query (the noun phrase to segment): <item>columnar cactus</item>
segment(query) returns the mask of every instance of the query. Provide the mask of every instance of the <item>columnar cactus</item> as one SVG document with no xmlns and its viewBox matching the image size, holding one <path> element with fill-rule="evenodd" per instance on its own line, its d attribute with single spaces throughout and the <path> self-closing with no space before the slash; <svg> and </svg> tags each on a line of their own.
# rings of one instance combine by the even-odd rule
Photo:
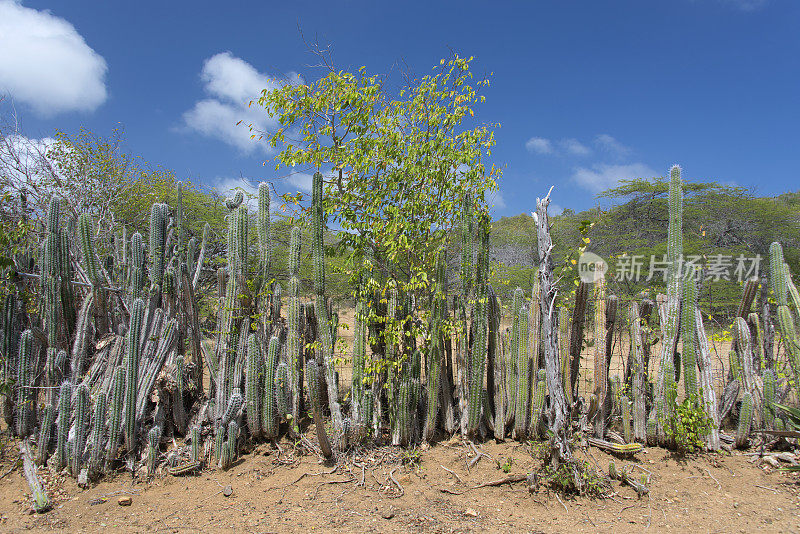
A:
<svg viewBox="0 0 800 534">
<path fill-rule="evenodd" d="M 20 338 L 19 345 L 17 379 L 17 433 L 19 437 L 24 438 L 28 436 L 32 429 L 35 413 L 35 392 L 33 388 L 34 381 L 33 356 L 33 333 L 29 330 L 25 330 Z"/>
<path fill-rule="evenodd" d="M 262 284 L 269 284 L 269 277 L 271 261 L 272 247 L 270 231 L 270 196 L 269 185 L 264 182 L 260 182 L 258 190 L 258 238 L 262 274 Z"/>
<path fill-rule="evenodd" d="M 165 268 L 166 260 L 165 256 L 166 252 L 165 248 L 167 233 L 167 227 L 169 215 L 169 206 L 162 203 L 156 203 L 151 206 L 150 225 L 150 276 L 152 283 L 161 286 L 163 279 Z"/>
<path fill-rule="evenodd" d="M 546 371 L 543 369 L 539 369 L 537 374 L 536 387 L 533 405 L 531 427 L 532 431 L 531 436 L 535 438 L 539 437 L 539 428 L 541 424 L 541 420 L 544 414 L 544 406 L 546 394 Z"/>
<path fill-rule="evenodd" d="M 301 243 L 301 229 L 295 225 L 291 231 L 289 255 L 289 271 L 290 275 L 287 317 L 287 333 L 286 350 L 287 360 L 289 367 L 288 372 L 289 386 L 292 392 L 290 429 L 299 423 L 300 411 L 301 389 L 302 347 L 303 343 L 301 338 L 300 321 L 301 313 L 299 272 Z"/>
<path fill-rule="evenodd" d="M 669 218 L 667 252 L 667 287 L 666 320 L 663 327 L 662 348 L 659 364 L 659 372 L 656 384 L 655 399 L 655 408 L 657 413 L 658 437 L 660 441 L 666 437 L 663 428 L 667 414 L 663 412 L 665 405 L 664 400 L 668 390 L 666 386 L 674 382 L 675 372 L 673 357 L 679 332 L 680 282 L 679 272 L 682 253 L 682 217 L 683 197 L 680 167 L 676 165 L 671 168 L 670 173 L 669 198 Z M 667 368 L 672 368 L 673 376 L 668 378 Z"/>
<path fill-rule="evenodd" d="M 248 336 L 247 351 L 247 363 L 245 377 L 245 392 L 246 404 L 247 424 L 251 435 L 257 437 L 261 435 L 262 431 L 260 390 L 261 382 L 263 379 L 263 360 L 261 356 L 260 348 L 256 334 L 252 333 Z M 269 387 L 266 382 L 264 387 Z"/>
<path fill-rule="evenodd" d="M 342 435 L 342 416 L 339 401 L 338 384 L 334 361 L 334 340 L 335 336 L 325 297 L 325 282 L 323 236 L 323 229 L 325 221 L 323 206 L 323 186 L 321 173 L 315 172 L 313 179 L 312 210 L 312 246 L 315 302 L 314 300 L 318 331 L 322 344 L 322 358 L 326 380 L 329 406 L 335 435 Z"/>
<path fill-rule="evenodd" d="M 222 425 L 223 429 L 227 427 L 228 422 L 236 418 L 243 405 L 243 400 L 239 388 L 234 388 L 228 403 L 222 419 Z"/>
<path fill-rule="evenodd" d="M 143 291 L 145 282 L 144 273 L 145 266 L 144 258 L 145 254 L 142 236 L 139 232 L 135 232 L 131 239 L 131 260 L 129 270 L 129 292 L 133 299 L 143 297 Z"/>
<path fill-rule="evenodd" d="M 427 408 L 425 426 L 425 438 L 428 442 L 433 440 L 436 432 L 437 419 L 440 405 L 441 376 L 443 371 L 444 351 L 444 322 L 447 318 L 446 275 L 446 252 L 443 248 L 437 255 L 436 276 L 433 291 L 429 336 L 428 366 L 426 371 L 427 387 Z M 366 334 L 366 327 L 363 332 Z"/>
<path fill-rule="evenodd" d="M 683 283 L 681 334 L 683 341 L 681 357 L 683 372 L 685 393 L 686 397 L 697 397 L 697 369 L 696 365 L 697 353 L 696 325 L 694 315 L 697 304 L 697 287 L 693 272 L 686 272 Z"/>
<path fill-rule="evenodd" d="M 786 276 L 786 272 L 784 268 L 784 258 L 781 244 L 777 242 L 773 242 L 770 246 L 770 277 L 773 293 L 778 306 L 783 306 L 788 305 L 788 301 L 787 296 L 788 294 Z"/>
<path fill-rule="evenodd" d="M 67 380 L 60 385 L 59 401 L 57 423 L 57 442 L 54 460 L 54 466 L 56 470 L 60 470 L 66 467 L 68 458 L 67 451 L 67 443 L 70 424 L 72 386 Z"/>
<path fill-rule="evenodd" d="M 744 394 L 742 401 L 736 435 L 735 444 L 737 448 L 742 448 L 746 447 L 748 441 L 753 415 L 753 397 L 749 391 Z"/>
<path fill-rule="evenodd" d="M 632 371 L 631 390 L 633 398 L 633 434 L 636 441 L 643 443 L 647 442 L 646 424 L 645 385 L 645 373 L 643 355 L 643 346 L 639 308 L 637 302 L 631 302 L 629 314 L 632 357 Z"/>
<path fill-rule="evenodd" d="M 44 405 L 44 409 L 38 438 L 37 457 L 37 463 L 41 465 L 45 464 L 49 455 L 49 447 L 52 436 L 52 431 L 55 419 L 56 412 L 55 407 L 51 404 Z"/>
<path fill-rule="evenodd" d="M 517 397 L 515 420 L 514 437 L 519 440 L 523 440 L 526 434 L 528 421 L 528 414 L 530 407 L 531 376 L 532 372 L 529 365 L 528 352 L 528 344 L 529 318 L 527 309 L 523 306 L 519 309 L 517 320 L 519 324 L 518 328 L 519 332 L 519 338 L 517 362 Z"/>
<path fill-rule="evenodd" d="M 608 370 L 606 356 L 606 299 L 604 278 L 596 280 L 595 295 L 594 342 L 594 393 L 598 399 L 599 409 L 594 421 L 595 435 L 601 439 L 605 436 L 605 418 L 604 409 L 608 386 Z"/>
<path fill-rule="evenodd" d="M 94 243 L 92 235 L 92 221 L 88 214 L 84 213 L 79 216 L 79 231 L 82 250 L 86 267 L 86 272 L 93 286 L 98 287 L 101 285 L 101 272 L 94 247 Z"/>
<path fill-rule="evenodd" d="M 561 376 L 567 402 L 571 406 L 573 402 L 570 380 L 569 336 L 570 328 L 570 315 L 566 307 L 561 306 L 559 309 L 558 323 L 559 329 L 558 342 L 560 365 Z"/>
<path fill-rule="evenodd" d="M 157 426 L 153 426 L 149 431 L 147 436 L 148 440 L 147 463 L 147 472 L 150 477 L 154 476 L 158 461 L 158 455 L 160 444 L 160 432 Z"/>
<path fill-rule="evenodd" d="M 75 421 L 74 425 L 75 431 L 75 436 L 72 448 L 71 467 L 71 472 L 73 477 L 77 477 L 80 473 L 82 465 L 84 452 L 86 444 L 86 429 L 89 406 L 89 389 L 85 382 L 78 385 L 76 392 L 75 409 Z"/>
<path fill-rule="evenodd" d="M 107 410 L 107 396 L 105 392 L 100 392 L 97 396 L 95 403 L 92 424 L 92 432 L 91 449 L 89 469 L 90 473 L 94 476 L 98 475 L 103 470 L 103 461 L 105 450 L 105 429 Z"/>
<path fill-rule="evenodd" d="M 191 428 L 191 441 L 190 460 L 192 463 L 200 461 L 200 427 L 196 425 Z"/>
<path fill-rule="evenodd" d="M 633 442 L 633 436 L 631 424 L 631 404 L 627 396 L 623 395 L 620 398 L 621 413 L 623 428 L 623 434 L 625 442 L 629 443 Z"/>
<path fill-rule="evenodd" d="M 127 337 L 127 348 L 124 365 L 126 382 L 125 389 L 125 443 L 130 455 L 134 452 L 136 444 L 136 407 L 139 364 L 141 346 L 140 341 L 144 310 L 144 302 L 137 298 L 134 302 Z"/>
<path fill-rule="evenodd" d="M 239 429 L 236 420 L 231 420 L 227 426 L 227 439 L 225 445 L 225 449 L 223 453 L 223 469 L 227 469 L 236 461 L 238 454 L 237 442 L 238 438 L 238 433 Z"/>
<path fill-rule="evenodd" d="M 275 373 L 274 387 L 275 389 L 275 398 L 277 413 L 279 419 L 286 418 L 290 413 L 289 405 L 291 392 L 289 388 L 287 368 L 285 362 L 280 362 L 277 366 Z"/>
<path fill-rule="evenodd" d="M 126 370 L 121 366 L 114 369 L 111 388 L 111 394 L 109 408 L 109 434 L 105 460 L 106 460 L 106 469 L 109 469 L 116 456 L 118 447 L 121 428 L 123 408 L 125 403 L 126 383 Z"/>
<path fill-rule="evenodd" d="M 264 434 L 267 439 L 277 439 L 278 431 L 276 411 L 275 388 L 275 376 L 280 350 L 280 342 L 277 336 L 272 336 L 269 341 L 267 357 L 265 363 L 264 386 L 263 411 L 263 420 L 262 425 Z"/>
<path fill-rule="evenodd" d="M 356 303 L 353 332 L 353 353 L 351 396 L 351 404 L 356 426 L 359 430 L 367 422 L 364 418 L 360 410 L 364 393 L 366 373 L 367 319 L 367 315 L 366 305 L 360 297 Z"/>
<path fill-rule="evenodd" d="M 326 431 L 322 415 L 321 396 L 321 387 L 319 377 L 319 369 L 315 360 L 310 359 L 306 362 L 305 371 L 311 409 L 313 416 L 318 440 L 322 454 L 325 458 L 330 459 L 333 454 L 331 446 Z"/>
<path fill-rule="evenodd" d="M 524 294 L 521 288 L 517 287 L 513 292 L 511 310 L 511 322 L 512 320 L 510 346 L 508 352 L 509 356 L 507 364 L 508 374 L 509 407 L 510 415 L 516 416 L 517 396 L 517 378 L 518 366 L 519 344 L 519 310 L 523 304 Z"/>
<path fill-rule="evenodd" d="M 762 374 L 764 395 L 763 412 L 762 416 L 765 428 L 772 429 L 774 425 L 775 415 L 775 409 L 776 379 L 774 371 L 772 369 L 768 369 Z"/>
<path fill-rule="evenodd" d="M 488 346 L 488 290 L 489 236 L 490 225 L 488 215 L 483 213 L 479 224 L 480 234 L 480 242 L 476 264 L 475 286 L 476 290 L 475 315 L 473 325 L 475 334 L 471 357 L 469 361 L 469 414 L 467 432 L 474 436 L 478 431 L 483 411 L 483 388 Z"/>
</svg>

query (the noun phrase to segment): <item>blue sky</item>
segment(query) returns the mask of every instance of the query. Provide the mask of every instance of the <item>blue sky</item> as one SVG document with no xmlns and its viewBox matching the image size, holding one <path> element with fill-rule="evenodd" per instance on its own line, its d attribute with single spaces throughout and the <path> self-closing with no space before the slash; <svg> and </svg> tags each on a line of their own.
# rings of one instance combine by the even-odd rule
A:
<svg viewBox="0 0 800 534">
<path fill-rule="evenodd" d="M 595 193 L 626 177 L 664 175 L 672 163 L 682 164 L 687 180 L 712 180 L 754 188 L 758 194 L 772 195 L 797 188 L 800 111 L 800 2 L 793 0 L 687 0 L 460 2 L 388 2 L 376 1 L 310 2 L 157 2 L 20 1 L 0 0 L 0 92 L 12 95 L 26 137 L 45 138 L 58 129 L 74 133 L 81 125 L 103 136 L 120 124 L 125 130 L 126 148 L 149 162 L 173 169 L 177 175 L 221 190 L 237 185 L 241 176 L 252 182 L 274 180 L 280 192 L 307 187 L 306 177 L 281 178 L 270 162 L 275 153 L 248 141 L 249 133 L 234 124 L 239 119 L 254 120 L 268 131 L 274 123 L 262 114 L 247 113 L 244 103 L 276 79 L 298 77 L 314 81 L 322 72 L 307 65 L 316 62 L 298 33 L 332 47 L 338 68 L 366 70 L 396 78 L 403 67 L 422 75 L 452 50 L 474 58 L 477 74 L 492 74 L 487 100 L 476 116 L 486 123 L 501 123 L 492 160 L 505 169 L 493 212 L 498 216 L 528 212 L 552 184 L 554 207 L 581 210 L 596 204 Z"/>
</svg>

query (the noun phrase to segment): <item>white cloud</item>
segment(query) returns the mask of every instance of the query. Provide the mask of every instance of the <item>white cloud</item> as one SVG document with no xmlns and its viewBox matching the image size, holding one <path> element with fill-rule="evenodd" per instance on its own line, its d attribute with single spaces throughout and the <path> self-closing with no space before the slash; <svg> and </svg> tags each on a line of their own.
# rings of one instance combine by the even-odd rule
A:
<svg viewBox="0 0 800 534">
<path fill-rule="evenodd" d="M 571 155 L 582 156 L 588 155 L 591 151 L 590 149 L 581 143 L 577 139 L 571 138 L 567 138 L 562 140 L 558 143 L 562 149 Z"/>
<path fill-rule="evenodd" d="M 531 152 L 536 152 L 540 154 L 551 154 L 553 151 L 553 147 L 551 141 L 548 139 L 540 137 L 531 137 L 526 143 L 526 149 Z"/>
<path fill-rule="evenodd" d="M 575 170 L 572 179 L 580 185 L 587 189 L 597 193 L 616 186 L 620 180 L 644 177 L 648 178 L 659 175 L 646 164 L 640 163 L 633 163 L 625 165 L 618 165 L 596 164 L 589 168 L 582 167 Z"/>
<path fill-rule="evenodd" d="M 19 185 L 23 183 L 34 183 L 41 188 L 44 177 L 50 175 L 50 171 L 54 168 L 45 155 L 56 141 L 52 138 L 33 139 L 17 134 L 11 134 L 0 139 L 0 175 L 5 175 L 13 182 Z"/>
<path fill-rule="evenodd" d="M 286 178 L 286 182 L 290 185 L 298 188 L 298 190 L 310 193 L 312 189 L 313 176 L 309 174 L 305 173 L 295 173 L 290 175 Z"/>
<path fill-rule="evenodd" d="M 48 116 L 71 111 L 92 111 L 105 102 L 107 97 L 105 81 L 107 66 L 105 60 L 88 45 L 72 24 L 48 11 L 40 11 L 22 6 L 16 1 L 0 0 L 0 59 L 0 92 L 9 93 L 14 100 L 27 104 L 37 115 Z"/>
<path fill-rule="evenodd" d="M 215 55 L 205 61 L 200 75 L 205 91 L 211 97 L 197 101 L 193 108 L 185 112 L 183 116 L 184 125 L 188 128 L 209 137 L 216 138 L 246 153 L 251 153 L 257 149 L 267 152 L 271 149 L 264 140 L 251 139 L 252 134 L 247 126 L 252 123 L 254 130 L 262 132 L 273 132 L 278 124 L 277 120 L 269 117 L 263 108 L 256 106 L 249 107 L 247 103 L 259 97 L 263 89 L 273 89 L 280 86 L 281 82 L 257 71 L 253 66 L 228 52 L 223 52 Z M 287 83 L 298 83 L 300 79 L 297 73 L 292 72 L 287 75 Z"/>
<path fill-rule="evenodd" d="M 594 140 L 595 144 L 601 149 L 619 156 L 623 156 L 628 154 L 632 151 L 630 148 L 624 145 L 612 136 L 608 134 L 600 134 Z"/>
</svg>

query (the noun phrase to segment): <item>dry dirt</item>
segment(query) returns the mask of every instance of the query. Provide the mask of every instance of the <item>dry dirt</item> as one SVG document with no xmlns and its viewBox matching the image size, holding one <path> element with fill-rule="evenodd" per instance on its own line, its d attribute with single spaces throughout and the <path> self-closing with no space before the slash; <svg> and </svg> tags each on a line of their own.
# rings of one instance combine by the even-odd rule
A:
<svg viewBox="0 0 800 534">
<path fill-rule="evenodd" d="M 751 461 L 752 457 L 738 452 L 680 459 L 659 448 L 647 448 L 632 460 L 651 472 L 650 495 L 639 499 L 632 489 L 614 482 L 610 499 L 560 498 L 542 488 L 531 494 L 525 482 L 473 489 L 476 485 L 507 476 L 496 463 L 512 458 L 510 475 L 535 471 L 540 463 L 532 458 L 529 447 L 510 442 L 499 444 L 490 441 L 479 446 L 487 455 L 470 468 L 472 449 L 456 438 L 420 452 L 418 465 L 402 465 L 399 449 L 376 449 L 359 456 L 350 455 L 335 471 L 310 454 L 295 459 L 289 442 L 280 442 L 281 452 L 267 444 L 245 454 L 229 471 L 207 470 L 198 475 L 177 478 L 164 473 L 149 482 L 133 481 L 127 473 L 82 491 L 72 479 L 57 478 L 47 482 L 56 507 L 43 515 L 30 515 L 28 488 L 15 459 L 16 443 L 6 443 L 0 474 L 0 532 L 51 530 L 75 532 L 194 532 L 217 531 L 258 532 L 642 532 L 800 532 L 800 487 L 797 477 Z M 576 454 L 605 469 L 612 457 L 592 447 Z M 124 507 L 117 503 L 121 495 L 131 495 L 132 505 Z M 616 459 L 616 466 L 628 465 L 631 461 Z M 226 485 L 233 490 L 229 497 L 222 495 Z"/>
</svg>

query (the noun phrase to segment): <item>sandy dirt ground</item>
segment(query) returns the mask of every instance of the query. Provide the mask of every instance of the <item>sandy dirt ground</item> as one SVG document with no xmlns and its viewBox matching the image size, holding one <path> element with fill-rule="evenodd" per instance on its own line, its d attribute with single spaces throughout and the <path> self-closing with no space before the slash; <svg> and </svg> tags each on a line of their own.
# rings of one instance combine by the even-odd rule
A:
<svg viewBox="0 0 800 534">
<path fill-rule="evenodd" d="M 150 482 L 121 473 L 84 491 L 73 480 L 40 469 L 55 505 L 52 511 L 39 515 L 30 514 L 29 490 L 18 466 L 16 443 L 5 442 L 0 470 L 0 528 L 1 532 L 52 531 L 79 532 L 444 532 L 800 532 L 800 478 L 783 473 L 745 453 L 702 455 L 685 459 L 656 448 L 646 449 L 631 459 L 616 459 L 592 447 L 575 453 L 605 471 L 612 458 L 619 468 L 634 462 L 650 472 L 649 494 L 641 498 L 630 488 L 614 482 L 607 498 L 561 498 L 541 487 L 532 491 L 526 481 L 476 488 L 480 484 L 537 471 L 542 463 L 531 455 L 531 447 L 512 442 L 479 444 L 484 455 L 475 463 L 472 447 L 456 438 L 412 454 L 388 447 L 347 454 L 334 467 L 321 464 L 315 455 L 296 456 L 290 442 L 282 441 L 279 448 L 265 444 L 246 452 L 230 470 L 205 470 L 198 475 L 177 477 L 161 472 Z M 120 506 L 118 499 L 130 495 L 131 505 Z M 511 459 L 508 475 L 499 467 Z"/>
</svg>

